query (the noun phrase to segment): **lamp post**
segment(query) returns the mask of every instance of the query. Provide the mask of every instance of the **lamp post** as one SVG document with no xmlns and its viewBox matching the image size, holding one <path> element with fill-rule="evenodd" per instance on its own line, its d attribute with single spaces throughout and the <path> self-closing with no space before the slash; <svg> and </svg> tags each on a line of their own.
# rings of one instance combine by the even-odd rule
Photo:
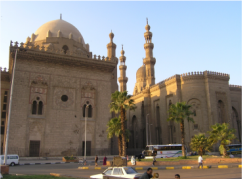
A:
<svg viewBox="0 0 242 179">
<path fill-rule="evenodd" d="M 88 103 L 86 106 L 85 113 L 85 142 L 84 155 L 84 160 L 86 164 L 86 127 L 87 121 L 87 117 L 88 113 L 87 115 L 88 111 L 88 105 L 89 107 Z"/>
<path fill-rule="evenodd" d="M 150 124 L 149 127 L 149 134 L 150 140 L 150 144 L 152 144 L 151 141 L 151 133 L 150 126 L 154 124 Z"/>
<path fill-rule="evenodd" d="M 147 145 L 149 144 L 148 141 L 148 125 L 149 127 L 148 122 L 148 118 L 149 114 L 147 114 L 146 117 L 146 133 Z"/>
</svg>

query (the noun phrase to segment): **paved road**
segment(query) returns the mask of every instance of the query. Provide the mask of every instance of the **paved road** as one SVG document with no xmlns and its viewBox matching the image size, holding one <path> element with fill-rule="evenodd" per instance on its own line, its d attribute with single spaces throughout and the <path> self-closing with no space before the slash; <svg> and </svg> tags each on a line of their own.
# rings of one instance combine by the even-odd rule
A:
<svg viewBox="0 0 242 179">
<path fill-rule="evenodd" d="M 90 175 L 97 174 L 102 172 L 102 170 L 84 170 L 76 169 L 81 165 L 77 164 L 73 163 L 74 164 L 69 164 L 37 165 L 27 165 L 10 167 L 9 170 L 10 170 L 10 174 L 42 174 L 57 173 L 65 175 L 71 175 L 78 178 L 89 178 Z M 170 170 L 154 170 L 154 172 L 158 172 L 160 176 L 159 178 L 162 179 L 174 179 L 174 175 L 177 173 L 181 175 L 181 179 L 185 178 L 188 179 L 198 178 L 201 179 L 219 179 L 241 179 L 241 169 L 237 168 L 230 168 L 226 169 L 198 169 L 184 170 L 180 169 Z M 146 171 L 139 170 L 138 172 L 140 173 L 144 173 Z"/>
</svg>

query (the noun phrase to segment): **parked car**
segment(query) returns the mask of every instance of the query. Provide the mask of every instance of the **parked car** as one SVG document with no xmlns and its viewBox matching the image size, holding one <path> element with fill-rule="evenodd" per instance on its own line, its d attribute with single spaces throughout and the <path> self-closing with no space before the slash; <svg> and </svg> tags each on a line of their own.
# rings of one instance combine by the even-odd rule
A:
<svg viewBox="0 0 242 179">
<path fill-rule="evenodd" d="M 104 176 L 110 176 L 125 178 L 139 179 L 142 175 L 141 173 L 137 173 L 137 171 L 131 167 L 110 167 L 103 172 L 103 173 L 95 175 L 91 175 L 90 178 L 103 179 Z"/>
<path fill-rule="evenodd" d="M 12 155 L 7 155 L 7 165 L 14 166 L 15 165 L 19 165 L 19 156 L 16 154 L 10 154 Z M 4 162 L 4 155 L 0 155 L 0 162 L 2 166 Z"/>
<path fill-rule="evenodd" d="M 135 155 L 135 158 L 142 159 L 146 158 L 145 157 L 142 153 Z"/>
</svg>

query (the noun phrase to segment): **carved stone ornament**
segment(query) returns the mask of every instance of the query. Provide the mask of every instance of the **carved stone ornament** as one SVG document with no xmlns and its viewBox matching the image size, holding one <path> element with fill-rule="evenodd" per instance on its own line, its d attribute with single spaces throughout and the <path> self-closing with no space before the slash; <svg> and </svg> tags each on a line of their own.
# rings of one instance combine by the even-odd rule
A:
<svg viewBox="0 0 242 179">
<path fill-rule="evenodd" d="M 58 88 L 56 90 L 55 88 L 54 97 L 54 102 L 57 107 L 58 105 L 58 108 L 73 108 L 74 104 L 75 91 L 74 89 Z M 63 100 L 63 96 L 67 96 L 67 99 L 65 100 Z"/>
<path fill-rule="evenodd" d="M 41 85 L 48 86 L 48 85 L 45 79 L 43 79 L 45 78 L 40 75 L 38 75 L 35 79 L 31 81 L 31 85 Z"/>
</svg>

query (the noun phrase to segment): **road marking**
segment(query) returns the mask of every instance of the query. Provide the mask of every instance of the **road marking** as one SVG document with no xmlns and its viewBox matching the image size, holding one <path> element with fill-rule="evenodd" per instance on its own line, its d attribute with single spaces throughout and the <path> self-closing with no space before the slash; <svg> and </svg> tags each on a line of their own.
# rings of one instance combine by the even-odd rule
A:
<svg viewBox="0 0 242 179">
<path fill-rule="evenodd" d="M 174 167 L 166 167 L 167 170 L 174 169 Z"/>
<path fill-rule="evenodd" d="M 158 167 L 150 167 L 154 170 L 158 170 Z"/>
<path fill-rule="evenodd" d="M 203 166 L 203 169 L 208 169 L 208 166 Z M 201 169 L 202 169 L 202 166 L 198 167 Z"/>
<path fill-rule="evenodd" d="M 137 167 L 134 169 L 139 170 L 143 170 L 143 167 Z"/>
<path fill-rule="evenodd" d="M 89 169 L 89 167 L 78 167 L 78 169 Z"/>
<path fill-rule="evenodd" d="M 99 167 L 95 167 L 95 170 L 101 170 L 103 168 Z"/>
<path fill-rule="evenodd" d="M 228 165 L 218 165 L 218 168 L 228 168 Z"/>
<path fill-rule="evenodd" d="M 191 169 L 191 166 L 182 166 L 182 169 Z"/>
</svg>

